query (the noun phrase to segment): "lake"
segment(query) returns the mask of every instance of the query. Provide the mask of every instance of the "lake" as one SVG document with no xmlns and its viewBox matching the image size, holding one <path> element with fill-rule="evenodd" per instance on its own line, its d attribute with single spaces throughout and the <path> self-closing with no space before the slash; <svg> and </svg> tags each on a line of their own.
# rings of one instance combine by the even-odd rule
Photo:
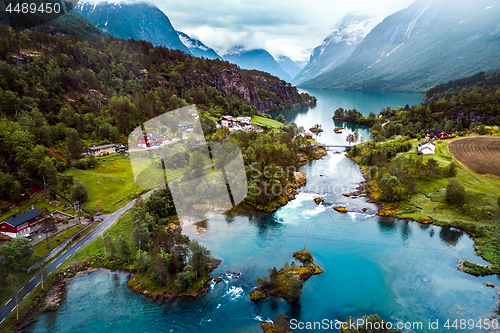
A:
<svg viewBox="0 0 500 333">
<path fill-rule="evenodd" d="M 377 313 L 387 321 L 415 323 L 421 322 L 424 329 L 415 331 L 445 332 L 458 330 L 443 328 L 446 320 L 479 319 L 491 316 L 496 309 L 498 298 L 495 290 L 484 285 L 485 280 L 499 284 L 497 277 L 474 277 L 459 271 L 456 267 L 457 259 L 466 259 L 479 263 L 486 263 L 475 255 L 471 238 L 459 230 L 375 216 L 376 207 L 362 198 L 346 198 L 342 194 L 353 190 L 363 178 L 357 165 L 340 153 L 329 152 L 327 156 L 301 168 L 309 179 L 297 198 L 273 214 L 264 214 L 244 205 L 224 215 L 211 218 L 200 234 L 189 228 L 185 232 L 208 248 L 216 258 L 222 259 L 222 263 L 213 273 L 213 277 L 221 277 L 223 281 L 214 285 L 206 295 L 193 301 L 178 301 L 168 304 L 159 304 L 129 291 L 127 284 L 127 275 L 102 271 L 74 279 L 68 284 L 63 304 L 54 312 L 41 315 L 38 321 L 27 327 L 26 332 L 216 332 L 261 332 L 260 325 L 261 320 L 271 320 L 281 312 L 297 321 L 345 320 L 350 316 L 357 317 Z M 304 234 L 306 244 L 311 250 L 317 264 L 325 270 L 323 274 L 311 277 L 304 285 L 302 299 L 296 304 L 289 304 L 282 299 L 270 298 L 255 303 L 250 300 L 249 293 L 255 286 L 255 279 L 267 274 L 267 268 L 274 267 L 281 268 L 286 262 L 292 262 L 292 253 L 304 247 Z M 331 116 L 338 105 L 370 105 L 377 110 L 388 105 L 395 106 L 390 100 L 390 95 L 395 98 L 404 94 L 383 94 L 378 101 L 371 92 L 367 95 L 370 102 L 355 100 L 364 98 L 364 93 L 357 92 L 340 94 L 336 91 L 309 92 L 319 97 L 317 107 L 281 111 L 287 119 L 307 128 L 321 121 L 325 131 L 318 141 L 331 144 L 342 142 L 342 136 L 329 134 L 334 126 Z M 331 209 L 337 205 L 344 205 L 350 212 L 344 215 Z M 428 330 L 428 322 L 439 322 L 439 330 Z M 312 199 L 320 195 L 327 200 L 317 206 Z M 350 126 L 341 135 L 346 135 L 358 127 Z M 405 94 L 413 96 L 412 104 L 423 95 Z M 368 138 L 368 129 L 361 129 L 361 133 Z M 233 272 L 242 272 L 238 278 L 234 278 Z M 404 105 L 401 98 L 394 103 Z M 368 213 L 359 213 L 366 207 Z"/>
</svg>

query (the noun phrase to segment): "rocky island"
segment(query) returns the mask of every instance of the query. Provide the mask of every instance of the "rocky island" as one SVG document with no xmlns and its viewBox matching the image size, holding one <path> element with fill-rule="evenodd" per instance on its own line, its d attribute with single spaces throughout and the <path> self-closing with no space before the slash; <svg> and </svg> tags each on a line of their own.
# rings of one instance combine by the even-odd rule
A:
<svg viewBox="0 0 500 333">
<path fill-rule="evenodd" d="M 310 252 L 310 250 L 304 250 L 293 253 L 293 257 L 302 263 L 302 266 L 297 266 L 293 260 L 291 264 L 287 263 L 278 271 L 275 267 L 269 270 L 269 277 L 264 276 L 256 280 L 257 288 L 250 293 L 251 299 L 253 301 L 257 301 L 265 298 L 269 295 L 280 297 L 292 303 L 299 301 L 302 295 L 302 291 L 303 283 L 309 279 L 313 275 L 320 274 L 324 272 L 319 266 L 313 263 L 313 257 Z"/>
</svg>

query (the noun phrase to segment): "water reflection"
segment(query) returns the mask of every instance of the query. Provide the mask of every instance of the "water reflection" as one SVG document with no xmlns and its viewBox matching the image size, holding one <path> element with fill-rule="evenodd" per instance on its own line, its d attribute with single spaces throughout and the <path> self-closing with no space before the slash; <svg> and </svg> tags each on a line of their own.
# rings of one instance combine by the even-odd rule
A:
<svg viewBox="0 0 500 333">
<path fill-rule="evenodd" d="M 452 246 L 456 246 L 459 240 L 462 236 L 465 233 L 462 231 L 457 229 L 446 227 L 442 227 L 439 233 L 439 236 L 445 245 Z"/>
<path fill-rule="evenodd" d="M 379 217 L 377 220 L 378 225 L 380 233 L 384 235 L 391 235 L 395 233 L 397 229 L 397 225 L 396 221 L 392 218 L 383 217 Z"/>
<path fill-rule="evenodd" d="M 401 230 L 401 236 L 404 241 L 407 241 L 410 237 L 412 233 L 412 232 L 411 228 L 409 224 L 411 222 L 407 221 L 403 221 L 402 224 L 403 224 Z"/>
</svg>

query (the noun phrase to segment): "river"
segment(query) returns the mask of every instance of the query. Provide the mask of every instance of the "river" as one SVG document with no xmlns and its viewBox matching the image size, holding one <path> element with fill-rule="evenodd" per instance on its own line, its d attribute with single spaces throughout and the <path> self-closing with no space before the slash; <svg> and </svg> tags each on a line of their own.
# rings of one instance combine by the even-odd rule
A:
<svg viewBox="0 0 500 333">
<path fill-rule="evenodd" d="M 128 291 L 126 274 L 99 272 L 74 279 L 67 287 L 64 301 L 55 312 L 45 314 L 27 328 L 26 332 L 221 332 L 261 332 L 260 321 L 272 319 L 281 312 L 298 321 L 345 320 L 349 316 L 357 317 L 376 313 L 390 322 L 421 322 L 425 331 L 439 332 L 456 331 L 443 328 L 446 320 L 465 319 L 479 320 L 496 310 L 497 291 L 484 285 L 484 281 L 499 282 L 496 277 L 477 278 L 458 271 L 455 264 L 459 258 L 481 263 L 485 262 L 475 255 L 471 238 L 459 230 L 375 216 L 376 207 L 362 198 L 346 198 L 341 194 L 354 190 L 363 179 L 358 166 L 341 153 L 329 152 L 327 156 L 302 168 L 309 178 L 296 199 L 272 214 L 261 213 L 244 206 L 227 214 L 210 219 L 201 233 L 185 231 L 212 251 L 213 256 L 224 260 L 212 275 L 224 279 L 204 296 L 192 301 L 178 301 L 168 304 L 160 304 Z M 418 103 L 422 95 L 414 94 L 382 94 L 380 100 L 372 93 L 308 91 L 319 98 L 316 107 L 280 111 L 287 119 L 307 128 L 321 122 L 325 131 L 317 140 L 323 143 L 346 144 L 343 136 L 357 128 L 368 139 L 368 129 L 349 125 L 342 135 L 330 133 L 335 125 L 331 118 L 336 107 L 351 108 L 351 104 L 364 114 L 378 111 L 383 107 Z M 254 279 L 267 274 L 268 267 L 281 267 L 292 260 L 291 253 L 304 247 L 304 234 L 307 247 L 311 249 L 317 263 L 325 270 L 323 274 L 311 277 L 304 285 L 302 298 L 298 304 L 289 304 L 281 299 L 269 298 L 253 304 L 248 294 L 255 286 Z M 343 215 L 331 209 L 336 205 L 344 205 L 351 212 Z M 316 205 L 312 199 L 320 194 L 326 198 L 324 203 Z M 429 321 L 440 323 L 438 330 L 428 330 Z M 371 102 L 359 101 L 368 95 Z M 231 272 L 242 272 L 236 279 Z M 411 97 L 405 104 L 403 96 Z M 358 213 L 365 207 L 368 213 Z"/>
</svg>

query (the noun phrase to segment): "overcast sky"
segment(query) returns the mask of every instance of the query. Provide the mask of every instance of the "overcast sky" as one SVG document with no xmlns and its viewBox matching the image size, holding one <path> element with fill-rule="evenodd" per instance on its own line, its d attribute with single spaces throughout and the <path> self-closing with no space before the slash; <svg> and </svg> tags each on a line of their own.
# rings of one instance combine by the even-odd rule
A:
<svg viewBox="0 0 500 333">
<path fill-rule="evenodd" d="M 199 39 L 208 46 L 214 48 L 219 54 L 223 54 L 230 48 L 236 45 L 243 45 L 246 49 L 257 48 L 264 48 L 275 56 L 286 55 L 295 60 L 303 60 L 308 59 L 312 49 L 320 44 L 339 23 L 342 18 L 347 12 L 352 11 L 359 13 L 376 15 L 380 21 L 385 17 L 408 6 L 414 0 L 276 0 L 152 0 L 170 19 L 175 29 L 182 31 L 191 36 Z"/>
</svg>

